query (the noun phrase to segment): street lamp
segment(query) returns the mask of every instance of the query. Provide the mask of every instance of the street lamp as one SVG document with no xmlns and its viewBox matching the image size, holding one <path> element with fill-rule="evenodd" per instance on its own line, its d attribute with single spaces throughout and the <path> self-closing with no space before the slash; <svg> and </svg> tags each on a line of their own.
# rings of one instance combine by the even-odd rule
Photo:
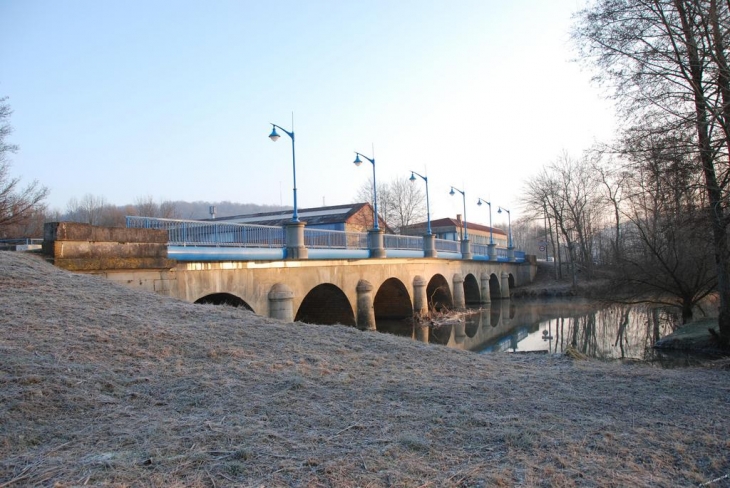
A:
<svg viewBox="0 0 730 488">
<path fill-rule="evenodd" d="M 374 222 L 373 227 L 374 230 L 379 230 L 378 216 L 377 203 L 377 191 L 376 186 L 375 165 L 375 161 L 374 156 L 372 159 L 356 151 L 356 158 L 353 163 L 357 166 L 359 166 L 363 163 L 359 156 L 361 156 L 371 163 L 373 167 L 373 187 L 374 203 L 373 218 Z"/>
<path fill-rule="evenodd" d="M 431 235 L 432 233 L 430 217 L 429 190 L 428 192 L 428 178 L 414 171 L 412 171 L 411 177 L 408 179 L 412 182 L 416 181 L 416 175 L 425 181 L 426 188 L 427 218 L 427 235 Z"/>
<path fill-rule="evenodd" d="M 272 131 L 269 137 L 275 143 L 280 137 L 276 130 L 277 128 L 283 131 L 291 138 L 292 144 L 292 156 L 293 178 L 293 209 L 292 222 L 299 222 L 298 214 L 297 199 L 296 171 L 295 158 L 295 135 L 293 129 L 293 115 L 292 118 L 292 131 L 290 132 L 280 126 L 272 123 Z"/>
<path fill-rule="evenodd" d="M 508 216 L 508 231 L 509 237 L 508 248 L 512 248 L 513 246 L 512 238 L 511 225 L 511 217 L 510 210 L 506 209 L 501 208 L 503 207 L 498 207 L 498 213 L 502 213 L 502 210 L 506 212 Z"/>
<path fill-rule="evenodd" d="M 452 185 L 450 192 L 448 193 L 453 196 L 454 194 L 455 196 L 455 191 L 457 191 L 462 194 L 463 198 L 464 220 L 464 239 L 462 240 L 468 240 L 468 232 L 466 216 L 466 215 L 465 192 L 456 188 L 455 189 Z"/>
<path fill-rule="evenodd" d="M 477 205 L 481 206 L 483 204 L 481 203 L 486 203 L 489 207 L 489 218 L 490 236 L 490 240 L 489 245 L 493 244 L 492 223 L 492 217 L 491 202 L 481 199 L 483 198 L 478 198 L 478 200 Z"/>
</svg>

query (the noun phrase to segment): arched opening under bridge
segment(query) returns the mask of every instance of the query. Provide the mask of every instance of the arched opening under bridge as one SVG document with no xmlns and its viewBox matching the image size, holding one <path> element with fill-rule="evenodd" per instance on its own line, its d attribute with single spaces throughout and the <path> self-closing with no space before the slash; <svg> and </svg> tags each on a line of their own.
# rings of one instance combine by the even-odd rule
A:
<svg viewBox="0 0 730 488">
<path fill-rule="evenodd" d="M 224 305 L 236 307 L 242 307 L 250 311 L 254 312 L 253 308 L 241 298 L 229 293 L 213 293 L 200 298 L 193 303 L 197 304 L 201 304 Z"/>
<path fill-rule="evenodd" d="M 306 295 L 299 308 L 294 320 L 312 324 L 332 325 L 337 324 L 352 326 L 356 325 L 354 313 L 349 301 L 344 293 L 335 284 L 325 283 L 316 286 Z"/>
<path fill-rule="evenodd" d="M 463 281 L 464 290 L 465 304 L 467 308 L 479 308 L 481 299 L 479 284 L 476 278 L 473 274 L 467 274 Z"/>
<path fill-rule="evenodd" d="M 429 311 L 433 311 L 440 312 L 448 310 L 453 310 L 454 307 L 452 294 L 448 282 L 444 276 L 440 274 L 437 274 L 432 277 L 427 286 L 426 290 L 428 306 Z"/>
<path fill-rule="evenodd" d="M 501 288 L 499 279 L 496 274 L 491 274 L 489 279 L 490 295 L 491 300 L 497 300 L 501 299 Z"/>
<path fill-rule="evenodd" d="M 401 336 L 413 337 L 413 307 L 411 299 L 407 289 L 401 281 L 395 278 L 390 278 L 381 285 L 376 294 L 373 303 L 376 326 L 376 330 Z"/>
</svg>

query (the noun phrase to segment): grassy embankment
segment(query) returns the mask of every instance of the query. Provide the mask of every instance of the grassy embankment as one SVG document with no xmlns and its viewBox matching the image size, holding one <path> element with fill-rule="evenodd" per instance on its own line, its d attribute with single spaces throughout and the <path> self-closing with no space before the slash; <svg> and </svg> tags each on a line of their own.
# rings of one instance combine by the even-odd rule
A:
<svg viewBox="0 0 730 488">
<path fill-rule="evenodd" d="M 382 334 L 361 332 L 349 327 L 282 324 L 233 308 L 196 305 L 120 287 L 95 277 L 66 273 L 31 255 L 0 252 L 0 486 L 440 486 L 693 486 L 730 487 L 730 379 L 726 370 L 703 368 L 663 370 L 644 365 L 571 360 L 564 356 L 495 354 L 479 355 Z"/>
</svg>

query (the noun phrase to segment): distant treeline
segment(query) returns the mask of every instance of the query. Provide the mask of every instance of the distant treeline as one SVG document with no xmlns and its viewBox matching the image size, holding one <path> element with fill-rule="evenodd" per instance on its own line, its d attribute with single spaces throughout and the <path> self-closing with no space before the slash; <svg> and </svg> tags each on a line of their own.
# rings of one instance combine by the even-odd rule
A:
<svg viewBox="0 0 730 488">
<path fill-rule="evenodd" d="M 139 198 L 134 203 L 125 205 L 115 205 L 107 203 L 104 197 L 88 194 L 80 199 L 73 198 L 68 203 L 65 211 L 51 210 L 41 206 L 28 212 L 22 221 L 0 228 L 0 238 L 39 238 L 43 236 L 43 227 L 45 222 L 64 221 L 78 222 L 101 226 L 125 227 L 127 216 L 139 216 L 178 219 L 210 219 L 210 208 L 214 205 L 216 218 L 232 216 L 290 209 L 291 207 L 276 205 L 262 205 L 250 203 L 197 201 L 193 202 L 183 201 L 164 201 L 158 204 L 151 197 Z"/>
</svg>

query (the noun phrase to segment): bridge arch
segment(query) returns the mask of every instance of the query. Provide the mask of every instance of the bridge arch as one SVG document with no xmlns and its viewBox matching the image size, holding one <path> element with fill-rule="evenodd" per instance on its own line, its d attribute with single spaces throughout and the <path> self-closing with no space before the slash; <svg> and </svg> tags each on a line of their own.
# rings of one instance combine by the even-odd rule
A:
<svg viewBox="0 0 730 488">
<path fill-rule="evenodd" d="M 478 308 L 480 304 L 481 299 L 480 294 L 479 284 L 477 279 L 472 273 L 468 273 L 464 279 L 464 292 L 465 302 L 466 308 Z"/>
<path fill-rule="evenodd" d="M 346 295 L 340 288 L 331 283 L 323 283 L 312 288 L 303 299 L 295 317 L 295 321 L 299 321 L 307 323 L 329 325 L 339 324 L 351 326 L 356 325 L 354 312 Z"/>
<path fill-rule="evenodd" d="M 489 280 L 490 296 L 492 300 L 497 300 L 501 299 L 501 285 L 499 277 L 495 273 L 491 273 Z"/>
<path fill-rule="evenodd" d="M 404 336 L 411 337 L 412 333 L 413 304 L 407 288 L 402 281 L 396 278 L 389 278 L 382 283 L 378 289 L 373 301 L 373 305 L 375 317 L 376 330 Z"/>
<path fill-rule="evenodd" d="M 427 298 L 429 311 L 433 310 L 437 311 L 441 311 L 446 309 L 450 310 L 454 308 L 454 303 L 447 279 L 442 274 L 436 274 L 430 279 L 426 289 Z"/>
<path fill-rule="evenodd" d="M 195 304 L 201 304 L 224 305 L 236 307 L 242 307 L 255 313 L 254 309 L 240 297 L 229 293 L 213 293 L 204 296 L 194 301 Z"/>
</svg>

